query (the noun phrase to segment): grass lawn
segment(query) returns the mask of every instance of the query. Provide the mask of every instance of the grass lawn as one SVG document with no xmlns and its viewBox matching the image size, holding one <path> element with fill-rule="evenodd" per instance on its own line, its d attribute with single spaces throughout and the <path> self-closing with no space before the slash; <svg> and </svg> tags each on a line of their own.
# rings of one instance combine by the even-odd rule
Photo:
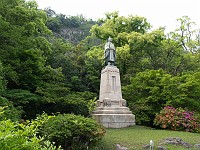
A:
<svg viewBox="0 0 200 150">
<path fill-rule="evenodd" d="M 98 150 L 116 150 L 116 144 L 120 144 L 122 146 L 129 148 L 129 150 L 142 150 L 144 145 L 147 145 L 151 139 L 155 142 L 155 147 L 158 146 L 159 142 L 163 139 L 175 137 L 179 137 L 179 138 L 183 139 L 183 141 L 188 143 L 192 145 L 199 143 L 200 145 L 200 134 L 198 133 L 193 133 L 177 131 L 162 130 L 154 129 L 142 126 L 137 126 L 132 126 L 132 127 L 117 129 L 106 129 L 106 133 L 104 137 L 100 142 L 98 146 L 93 149 Z M 165 147 L 169 150 L 185 150 L 186 148 L 170 145 L 162 145 Z"/>
</svg>

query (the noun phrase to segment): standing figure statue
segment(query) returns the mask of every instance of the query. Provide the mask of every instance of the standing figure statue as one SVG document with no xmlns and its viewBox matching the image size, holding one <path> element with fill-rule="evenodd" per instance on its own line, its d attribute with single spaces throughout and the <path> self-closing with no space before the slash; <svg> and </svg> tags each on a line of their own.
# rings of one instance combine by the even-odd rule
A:
<svg viewBox="0 0 200 150">
<path fill-rule="evenodd" d="M 114 44 L 112 42 L 112 38 L 109 37 L 107 43 L 105 45 L 104 60 L 105 58 L 105 65 L 110 65 L 114 66 L 115 65 L 116 57 L 116 52 Z"/>
</svg>

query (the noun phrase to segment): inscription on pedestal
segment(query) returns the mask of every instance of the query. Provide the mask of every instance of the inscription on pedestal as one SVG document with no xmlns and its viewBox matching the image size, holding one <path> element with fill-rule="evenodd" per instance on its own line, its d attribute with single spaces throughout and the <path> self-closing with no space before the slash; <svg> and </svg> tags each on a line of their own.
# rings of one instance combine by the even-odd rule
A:
<svg viewBox="0 0 200 150">
<path fill-rule="evenodd" d="M 115 93 L 116 87 L 116 76 L 112 76 L 112 89 Z"/>
</svg>

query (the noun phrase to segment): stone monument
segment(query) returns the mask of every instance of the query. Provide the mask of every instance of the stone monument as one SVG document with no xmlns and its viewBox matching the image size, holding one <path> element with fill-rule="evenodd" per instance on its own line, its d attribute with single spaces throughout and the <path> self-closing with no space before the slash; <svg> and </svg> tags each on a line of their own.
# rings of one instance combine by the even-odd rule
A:
<svg viewBox="0 0 200 150">
<path fill-rule="evenodd" d="M 126 105 L 126 101 L 122 97 L 121 87 L 120 74 L 119 69 L 115 66 L 116 56 L 116 52 L 115 47 L 112 42 L 112 40 L 109 36 L 107 43 L 105 45 L 105 58 L 104 56 L 105 62 L 105 67 L 102 69 L 101 74 L 100 91 L 99 96 L 99 100 L 97 100 L 97 106 L 95 110 L 94 110 L 92 114 L 97 121 L 97 122 L 101 123 L 104 127 L 109 128 L 121 128 L 130 126 L 135 125 L 135 117 Z"/>
</svg>

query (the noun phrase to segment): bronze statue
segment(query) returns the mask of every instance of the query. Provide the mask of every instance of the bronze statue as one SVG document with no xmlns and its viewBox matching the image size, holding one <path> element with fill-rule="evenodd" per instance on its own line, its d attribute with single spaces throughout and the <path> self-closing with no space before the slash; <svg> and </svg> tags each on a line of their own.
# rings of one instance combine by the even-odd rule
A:
<svg viewBox="0 0 200 150">
<path fill-rule="evenodd" d="M 116 52 L 114 44 L 112 42 L 112 38 L 109 37 L 107 43 L 105 45 L 104 60 L 105 58 L 105 65 L 110 65 L 114 66 L 115 65 L 116 57 Z"/>
</svg>

